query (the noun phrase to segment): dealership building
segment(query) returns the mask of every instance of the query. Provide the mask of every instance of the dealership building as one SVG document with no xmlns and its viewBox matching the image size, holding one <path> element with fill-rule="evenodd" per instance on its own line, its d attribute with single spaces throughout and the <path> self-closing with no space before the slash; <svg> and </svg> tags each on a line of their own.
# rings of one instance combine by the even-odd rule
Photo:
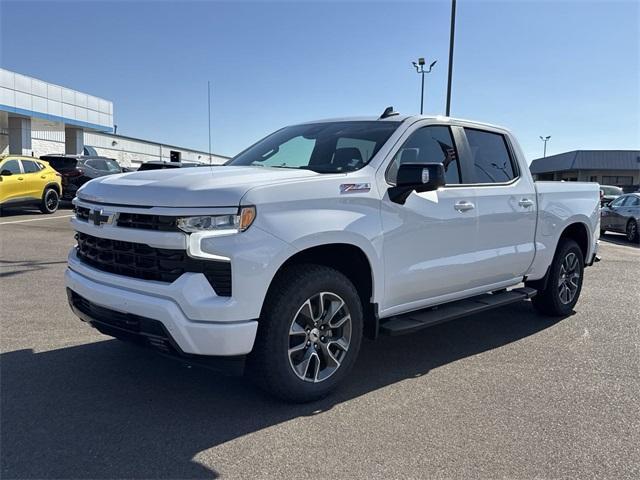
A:
<svg viewBox="0 0 640 480">
<path fill-rule="evenodd" d="M 33 156 L 37 157 L 48 154 L 79 154 L 107 156 L 116 160 L 123 166 L 135 168 L 144 162 L 152 160 L 175 161 L 186 161 L 219 164 L 223 163 L 229 158 L 192 149 L 115 134 L 114 124 L 114 104 L 108 100 L 0 68 L 0 155 L 11 154 Z"/>
<path fill-rule="evenodd" d="M 626 191 L 636 191 L 640 186 L 640 150 L 576 150 L 533 160 L 529 168 L 537 180 L 544 180 L 596 182 L 602 185 L 610 185 L 622 187 Z"/>
</svg>

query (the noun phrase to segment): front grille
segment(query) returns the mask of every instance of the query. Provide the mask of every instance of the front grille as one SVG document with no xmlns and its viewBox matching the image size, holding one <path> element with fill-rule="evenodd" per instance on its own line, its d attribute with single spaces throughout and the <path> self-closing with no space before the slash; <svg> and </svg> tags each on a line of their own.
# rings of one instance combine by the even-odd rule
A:
<svg viewBox="0 0 640 480">
<path fill-rule="evenodd" d="M 156 215 L 132 213 L 119 213 L 117 219 L 117 226 L 120 227 L 160 231 L 180 231 L 177 226 L 176 221 L 176 217 Z"/>
<path fill-rule="evenodd" d="M 83 221 L 87 221 L 88 223 L 89 217 L 90 209 L 85 207 L 78 206 L 75 210 L 76 214 L 76 218 Z"/>
<path fill-rule="evenodd" d="M 183 250 L 155 248 L 144 244 L 100 238 L 78 232 L 76 236 L 77 244 L 77 255 L 81 261 L 93 267 L 103 271 L 129 277 L 166 282 L 172 282 L 178 279 L 184 272 L 203 273 L 218 296 L 231 297 L 231 266 L 229 262 L 214 261 L 193 259 Z"/>
</svg>

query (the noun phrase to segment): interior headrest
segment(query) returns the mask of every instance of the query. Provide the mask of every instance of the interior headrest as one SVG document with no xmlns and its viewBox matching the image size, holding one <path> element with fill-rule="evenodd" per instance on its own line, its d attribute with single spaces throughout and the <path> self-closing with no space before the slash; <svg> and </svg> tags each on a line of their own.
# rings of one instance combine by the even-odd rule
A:
<svg viewBox="0 0 640 480">
<path fill-rule="evenodd" d="M 337 167 L 356 166 L 362 162 L 362 157 L 361 153 L 359 149 L 354 147 L 336 148 L 332 164 Z"/>
</svg>

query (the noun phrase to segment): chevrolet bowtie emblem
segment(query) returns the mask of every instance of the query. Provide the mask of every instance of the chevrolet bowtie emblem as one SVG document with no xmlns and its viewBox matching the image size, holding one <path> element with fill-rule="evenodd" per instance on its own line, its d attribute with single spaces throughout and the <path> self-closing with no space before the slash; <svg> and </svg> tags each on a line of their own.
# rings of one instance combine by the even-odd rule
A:
<svg viewBox="0 0 640 480">
<path fill-rule="evenodd" d="M 99 226 L 106 223 L 110 223 L 112 219 L 113 215 L 105 215 L 102 209 L 96 210 L 98 209 L 89 211 L 88 220 L 89 222 L 93 222 L 94 225 Z"/>
</svg>

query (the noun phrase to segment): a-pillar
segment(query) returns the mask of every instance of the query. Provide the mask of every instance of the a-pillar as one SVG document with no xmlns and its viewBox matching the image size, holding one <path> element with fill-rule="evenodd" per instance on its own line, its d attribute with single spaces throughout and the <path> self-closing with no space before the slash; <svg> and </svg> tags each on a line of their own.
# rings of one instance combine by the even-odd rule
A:
<svg viewBox="0 0 640 480">
<path fill-rule="evenodd" d="M 65 153 L 68 154 L 79 155 L 83 154 L 84 148 L 84 132 L 82 128 L 71 127 L 65 126 Z"/>
<path fill-rule="evenodd" d="M 31 122 L 30 118 L 22 117 L 15 117 L 9 116 L 8 120 L 9 142 L 9 153 L 15 155 L 31 155 L 32 150 L 31 131 Z"/>
</svg>

